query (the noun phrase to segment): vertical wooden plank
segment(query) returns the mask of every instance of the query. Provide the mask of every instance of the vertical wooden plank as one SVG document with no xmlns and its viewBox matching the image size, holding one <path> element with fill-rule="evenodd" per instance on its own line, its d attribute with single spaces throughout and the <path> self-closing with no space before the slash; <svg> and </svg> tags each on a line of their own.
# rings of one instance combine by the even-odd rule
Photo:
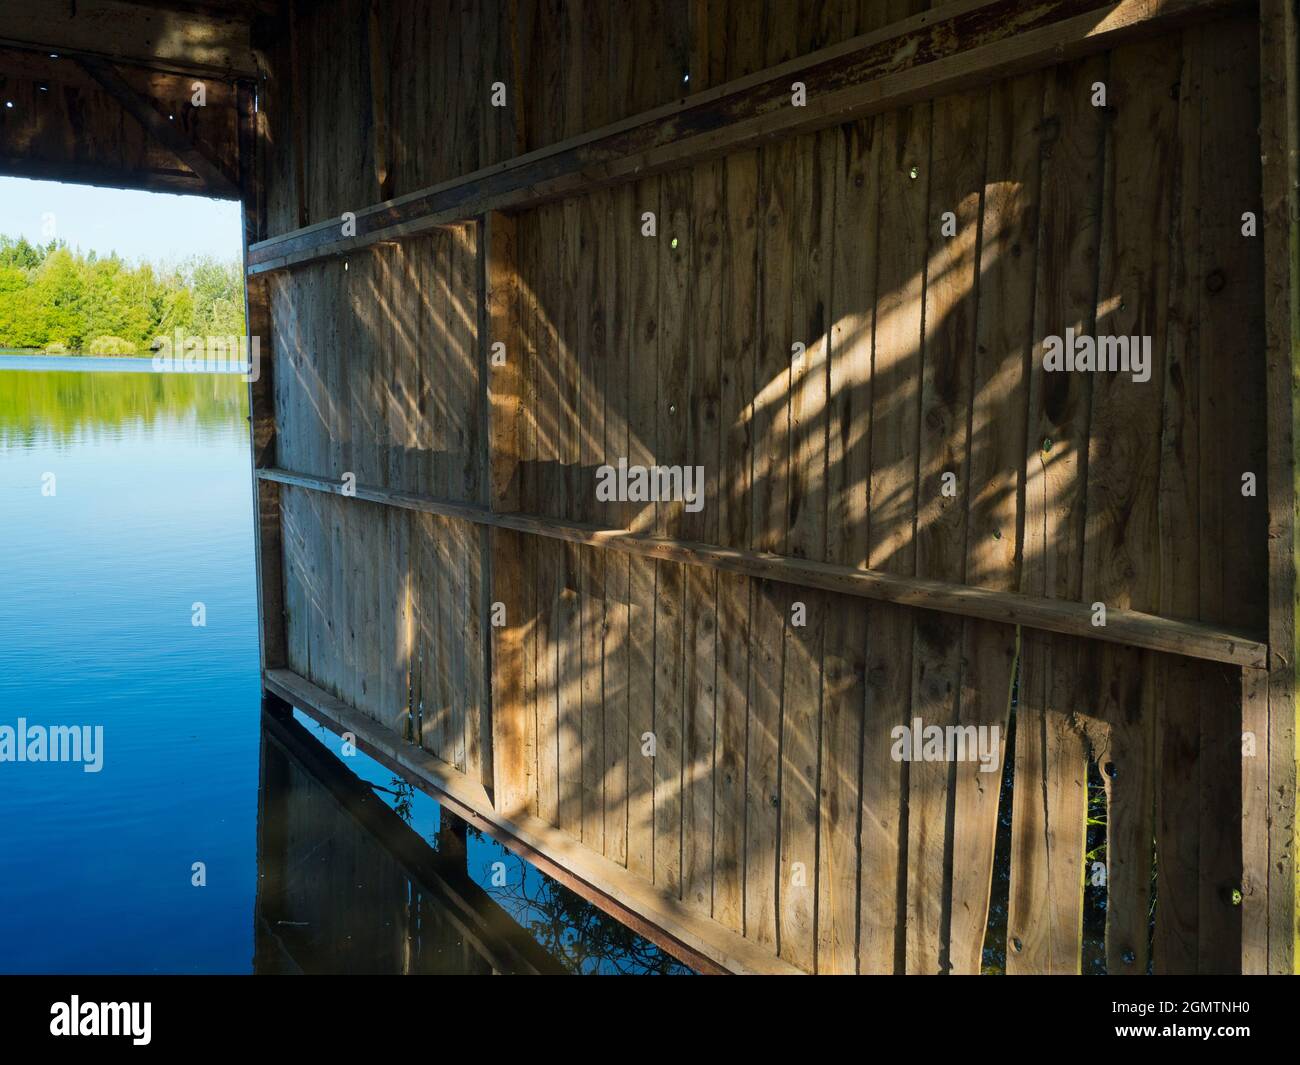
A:
<svg viewBox="0 0 1300 1065">
<path fill-rule="evenodd" d="M 486 332 L 480 343 L 480 366 L 488 385 L 488 452 L 490 485 L 489 504 L 493 510 L 507 512 L 519 510 L 523 431 L 523 373 L 525 356 L 519 322 L 518 229 L 514 217 L 494 211 L 483 218 L 480 241 L 485 279 Z M 504 623 L 491 625 L 491 714 L 493 757 L 492 787 L 496 809 L 507 816 L 526 811 L 528 781 L 524 687 L 524 632 L 528 623 L 523 592 L 528 575 L 523 568 L 523 534 L 495 528 L 489 530 L 491 598 L 504 612 Z M 504 362 L 493 362 L 492 352 L 495 344 L 504 344 Z"/>
<path fill-rule="evenodd" d="M 1082 579 L 1083 513 L 1090 375 L 1043 371 L 1044 337 L 1065 335 L 1066 328 L 1094 332 L 1104 136 L 1101 112 L 1091 104 L 1092 85 L 1106 80 L 1107 56 L 1098 56 L 1056 68 L 1046 75 L 1034 338 L 1030 380 L 1029 433 L 1026 449 L 1025 510 L 1021 592 L 1053 598 L 1079 599 Z M 1089 668 L 1079 641 L 1026 633 L 1022 637 L 1020 691 L 1026 696 L 1017 706 L 1016 793 L 1045 796 L 1043 803 L 1014 803 L 1007 972 L 1078 972 L 1081 927 L 1087 767 L 1085 743 L 1073 715 L 1086 708 L 1077 701 Z"/>
<path fill-rule="evenodd" d="M 485 104 L 492 81 L 491 37 L 485 25 L 491 14 L 490 6 L 482 3 L 461 4 L 458 40 L 460 55 L 460 89 L 458 99 L 464 119 L 460 135 L 461 173 L 470 173 L 484 165 L 481 149 L 484 128 L 490 124 L 490 110 Z"/>
<path fill-rule="evenodd" d="M 387 543 L 379 543 L 373 532 L 382 517 L 367 512 L 364 522 L 371 549 L 367 550 L 345 527 L 354 523 L 347 498 L 327 496 L 324 511 L 334 562 L 329 570 L 330 604 L 326 620 L 331 650 L 327 690 L 341 698 L 356 698 L 343 678 L 353 650 L 348 586 L 354 558 L 365 561 L 365 582 L 373 582 L 375 573 L 383 571 L 380 561 L 386 554 Z M 353 380 L 361 384 L 362 365 L 354 365 L 353 317 L 347 310 L 353 306 L 356 277 L 349 272 L 351 262 L 345 259 L 336 272 L 342 298 L 330 307 L 334 342 L 328 350 L 313 353 L 328 364 L 328 400 L 331 410 L 330 452 L 332 469 L 338 477 L 356 471 L 353 429 Z M 373 717 L 383 713 L 387 673 L 380 669 L 373 702 L 359 708 Z M 387 612 L 377 604 L 377 646 L 381 649 L 393 646 L 382 626 Z M 354 545 L 360 548 L 354 557 L 351 551 Z"/>
<path fill-rule="evenodd" d="M 836 133 L 832 284 L 830 323 L 826 497 L 827 561 L 861 567 L 867 564 L 868 499 L 876 249 L 878 225 L 875 203 L 882 119 L 873 118 L 842 126 Z M 817 972 L 834 974 L 853 973 L 857 969 L 859 806 L 869 608 L 866 602 L 833 597 L 825 619 L 819 797 L 818 939 Z"/>
<path fill-rule="evenodd" d="M 1267 862 L 1268 848 L 1267 826 L 1271 797 L 1268 791 L 1268 758 L 1270 675 L 1268 671 L 1243 669 L 1241 677 L 1243 747 L 1249 737 L 1256 753 L 1248 757 L 1244 752 L 1241 763 L 1241 823 L 1240 827 L 1242 862 L 1241 904 L 1242 916 L 1240 971 L 1244 974 L 1261 975 L 1269 972 L 1269 890 Z"/>
<path fill-rule="evenodd" d="M 1092 84 L 1106 81 L 1107 57 L 1101 56 L 1054 68 L 1046 77 L 1044 109 L 1045 138 L 1038 257 L 1038 278 L 1027 453 L 1025 540 L 1021 590 L 1028 594 L 1078 600 L 1081 578 L 1086 430 L 1092 374 L 1047 373 L 1042 370 L 1045 336 L 1064 337 L 1067 327 L 1093 333 L 1096 296 L 1103 150 L 1102 112 L 1091 104 Z"/>
<path fill-rule="evenodd" d="M 1300 550 L 1300 524 L 1296 520 L 1297 420 L 1300 416 L 1295 363 L 1300 344 L 1300 110 L 1298 97 L 1297 12 L 1288 0 L 1261 0 L 1261 155 L 1263 174 L 1264 293 L 1268 407 L 1269 607 L 1270 672 L 1268 698 L 1268 872 L 1265 878 L 1260 832 L 1255 823 L 1243 824 L 1246 874 L 1256 895 L 1267 881 L 1268 937 L 1267 972 L 1292 974 L 1297 970 L 1297 891 L 1297 759 L 1295 666 L 1300 648 L 1296 622 L 1297 600 L 1296 558 Z M 1248 762 L 1252 787 L 1260 767 Z"/>
<path fill-rule="evenodd" d="M 725 201 L 724 327 L 720 336 L 720 373 L 718 541 L 721 546 L 748 547 L 751 542 L 752 448 L 752 398 L 754 394 L 755 329 L 757 324 L 758 152 L 746 152 L 730 156 L 724 161 Z M 715 815 L 713 917 L 734 931 L 744 930 L 746 771 L 751 589 L 753 582 L 738 575 L 718 574 L 718 632 L 714 811 Z"/>
<path fill-rule="evenodd" d="M 562 284 L 556 273 L 560 248 L 556 207 L 537 210 L 535 258 L 527 280 L 536 293 L 537 455 L 539 471 L 538 512 L 550 516 L 562 516 L 567 497 L 564 471 L 566 422 L 562 387 L 563 365 L 556 315 L 563 305 L 554 295 Z M 539 817 L 554 825 L 560 825 L 560 777 L 561 681 L 558 656 L 562 641 L 560 604 L 565 582 L 565 544 L 540 540 L 535 545 L 537 568 L 537 690 Z"/>
<path fill-rule="evenodd" d="M 301 54 L 302 21 L 299 15 L 299 0 L 289 0 L 288 13 L 288 29 L 290 64 L 289 123 L 293 138 L 293 169 L 297 218 L 297 226 L 302 229 L 309 224 L 310 218 L 306 190 L 306 119 L 310 109 L 310 102 L 305 94 Z"/>
<path fill-rule="evenodd" d="M 602 190 L 582 199 L 579 206 L 580 229 L 578 275 L 574 293 L 580 302 L 579 342 L 583 345 L 585 370 L 580 421 L 581 438 L 582 518 L 608 525 L 608 507 L 595 499 L 595 470 L 604 460 L 608 352 L 606 334 L 608 272 L 612 267 L 605 240 L 611 193 Z M 604 649 L 606 552 L 587 548 L 581 552 L 582 605 L 581 664 L 582 688 L 582 839 L 599 854 L 604 852 L 604 778 L 603 663 Z"/>
<path fill-rule="evenodd" d="M 1131 373 L 1095 372 L 1087 468 L 1083 601 L 1150 612 L 1159 607 L 1159 573 L 1148 561 L 1159 557 L 1158 499 L 1169 264 L 1167 260 L 1177 116 L 1176 86 L 1181 70 L 1181 53 L 1164 40 L 1119 48 L 1110 57 L 1107 97 L 1114 116 L 1108 128 L 1095 336 L 1135 338 L 1151 347 L 1146 381 Z M 1106 946 L 1109 973 L 1146 973 L 1153 832 L 1154 723 L 1156 714 L 1156 660 L 1127 649 L 1104 644 L 1096 649 L 1102 702 L 1094 710 L 1106 735 L 1093 741 L 1108 798 Z"/>
<path fill-rule="evenodd" d="M 999 83 L 991 89 L 982 222 L 978 254 L 979 290 L 974 348 L 966 557 L 966 581 L 984 587 L 1013 592 L 1019 584 L 1021 488 L 1034 305 L 1038 211 L 1042 74 L 1033 74 Z M 956 814 L 954 818 L 949 959 L 954 973 L 980 973 L 987 927 L 1004 756 L 1020 633 L 1008 626 L 969 621 L 965 625 L 959 724 L 998 731 L 996 772 L 974 762 L 957 763 L 953 791 Z"/>
<path fill-rule="evenodd" d="M 548 286 L 548 312 L 554 324 L 556 371 L 559 381 L 558 403 L 555 415 L 561 462 L 556 474 L 561 491 L 557 501 L 557 515 L 568 518 L 583 517 L 586 500 L 590 498 L 581 478 L 582 402 L 584 393 L 585 341 L 578 327 L 581 297 L 576 291 L 580 260 L 579 201 L 570 198 L 547 213 L 553 224 L 551 271 Z M 557 656 L 560 827 L 578 839 L 582 832 L 582 627 L 581 608 L 582 565 L 581 548 L 571 543 L 558 544 L 561 561 Z"/>
<path fill-rule="evenodd" d="M 989 103 L 987 91 L 942 98 L 933 104 L 927 223 L 929 246 L 924 306 L 915 573 L 921 577 L 961 582 L 965 581 L 970 448 L 967 419 L 971 408 L 978 256 Z M 954 823 L 966 815 L 955 803 L 956 762 L 914 760 L 908 767 L 908 866 L 907 971 L 931 973 L 950 971 L 951 879 L 955 874 Z M 947 728 L 958 724 L 964 626 L 960 618 L 921 612 L 914 627 L 912 708 L 915 722 Z M 944 221 L 950 214 L 956 230 L 946 235 Z"/>
<path fill-rule="evenodd" d="M 478 432 L 478 323 L 477 302 L 479 262 L 474 242 L 475 226 L 458 226 L 450 231 L 450 323 L 451 343 L 446 360 L 456 384 L 448 382 L 455 414 L 451 432 L 453 457 L 452 476 L 453 497 L 474 502 L 479 496 L 480 442 Z M 470 546 L 478 534 L 471 524 L 456 520 L 448 524 L 452 548 L 451 596 L 454 630 L 459 636 L 453 646 L 452 669 L 452 697 L 455 708 L 455 765 L 468 773 L 470 763 L 471 735 L 477 735 L 477 704 L 471 694 L 470 671 L 477 665 L 471 650 L 476 626 L 475 611 L 479 590 L 471 584 L 475 575 Z"/>
<path fill-rule="evenodd" d="M 1018 691 L 1014 778 L 1017 796 L 1030 796 L 1032 801 L 1014 802 L 1011 847 L 1011 876 L 1007 938 L 1007 974 L 1078 974 L 1082 923 L 1084 837 L 1087 797 L 1087 754 L 1083 735 L 1071 712 L 1074 670 L 1058 679 L 1050 672 L 1067 648 L 1062 639 L 1026 629 L 1022 635 Z"/>
<path fill-rule="evenodd" d="M 1184 86 L 1179 135 L 1183 147 L 1180 221 L 1171 253 L 1179 295 L 1171 300 L 1169 359 L 1184 357 L 1166 372 L 1166 433 L 1178 444 L 1177 459 L 1162 470 L 1161 505 L 1171 512 L 1161 522 L 1167 541 L 1178 546 L 1167 563 L 1167 613 L 1264 630 L 1267 613 L 1267 491 L 1250 498 L 1243 493 L 1242 474 L 1267 470 L 1266 427 L 1256 415 L 1258 395 L 1266 394 L 1262 301 L 1252 295 L 1263 290 L 1263 243 L 1241 232 L 1246 209 L 1260 219 L 1258 28 L 1250 17 L 1189 29 L 1185 35 Z M 1250 789 L 1241 792 L 1243 774 L 1259 763 L 1246 754 L 1224 766 L 1227 718 L 1206 689 L 1223 685 L 1223 679 L 1170 668 L 1170 689 L 1159 702 L 1176 718 L 1169 731 L 1185 734 L 1184 745 L 1196 743 L 1197 763 L 1184 778 L 1176 775 L 1176 764 L 1162 763 L 1162 782 L 1172 788 L 1171 808 L 1200 807 L 1200 819 L 1178 818 L 1173 822 L 1182 834 L 1157 842 L 1161 877 L 1156 931 L 1167 950 L 1155 960 L 1162 971 L 1232 972 L 1242 964 L 1243 918 L 1257 915 L 1252 898 L 1232 906 L 1230 885 L 1241 886 L 1240 833 L 1224 838 L 1222 809 L 1248 800 Z M 1166 876 L 1166 847 L 1185 858 L 1192 897 L 1183 899 L 1185 883 Z M 1190 501 L 1176 511 L 1169 504 L 1184 497 Z M 1166 916 L 1178 934 L 1164 934 Z M 1180 329 L 1179 310 L 1192 326 Z"/>
<path fill-rule="evenodd" d="M 458 737 L 463 736 L 462 707 L 457 706 L 454 665 L 456 648 L 461 638 L 455 610 L 456 565 L 453 534 L 449 519 L 439 517 L 435 523 L 435 581 L 437 663 L 436 670 L 435 733 L 438 757 L 454 765 L 458 751 Z M 454 321 L 457 313 L 453 274 L 453 233 L 449 230 L 438 232 L 432 264 L 434 272 L 433 283 L 438 319 L 435 365 L 447 365 L 455 359 L 457 331 Z M 456 460 L 457 399 L 452 388 L 444 380 L 435 385 L 436 404 L 435 443 L 435 493 L 451 498 L 460 491 Z"/>
<path fill-rule="evenodd" d="M 1167 340 L 1164 363 L 1159 509 L 1160 546 L 1160 615 L 1190 618 L 1200 617 L 1202 515 L 1199 486 L 1203 457 L 1200 413 L 1200 302 L 1203 289 L 1199 233 L 1205 92 L 1203 76 L 1207 34 L 1221 32 L 1218 25 L 1190 27 L 1184 32 L 1178 96 L 1178 133 L 1171 187 Z M 1159 697 L 1155 723 L 1155 838 L 1157 877 L 1152 962 L 1156 974 L 1198 971 L 1200 819 L 1188 817 L 1188 810 L 1199 806 L 1201 789 L 1199 677 L 1181 659 L 1157 659 Z"/>
<path fill-rule="evenodd" d="M 255 479 L 257 470 L 277 465 L 276 386 L 273 361 L 274 343 L 270 286 L 265 278 L 250 278 L 245 288 L 245 310 L 250 348 L 256 344 L 248 388 L 251 457 L 254 481 L 256 535 L 254 540 L 260 643 L 261 670 L 284 667 L 288 655 L 285 610 L 285 574 L 280 485 Z M 256 110 L 252 88 L 243 84 L 238 87 L 240 181 L 243 216 L 243 254 L 246 267 L 248 246 L 265 236 L 266 206 L 262 177 L 266 117 Z"/>
<path fill-rule="evenodd" d="M 765 53 L 765 66 L 772 67 L 795 57 L 799 53 L 798 44 L 801 27 L 799 21 L 799 6 L 797 2 L 785 2 L 781 0 L 769 0 L 764 5 L 763 37 Z M 743 17 L 753 18 L 753 12 L 742 12 Z"/>
<path fill-rule="evenodd" d="M 415 426 L 417 415 L 412 406 L 413 369 L 418 359 L 411 340 L 409 291 L 405 285 L 406 263 L 412 249 L 400 247 L 382 249 L 371 258 L 372 289 L 381 295 L 373 312 L 380 321 L 387 352 L 374 351 L 370 370 L 375 379 L 374 390 L 381 398 L 378 432 L 373 436 L 374 450 L 368 461 L 389 467 L 384 472 L 388 486 L 410 486 L 417 471 L 418 461 L 415 450 Z M 387 515 L 390 556 L 388 583 L 394 602 L 395 641 L 392 714 L 399 719 L 401 735 L 409 739 L 416 735 L 412 709 L 411 685 L 414 650 L 412 576 L 413 572 L 412 514 L 391 509 Z M 363 643 L 367 640 L 363 629 L 358 638 Z M 368 338 L 363 336 L 358 343 L 367 344 Z"/>
<path fill-rule="evenodd" d="M 752 436 L 753 456 L 751 547 L 783 554 L 787 545 L 790 361 L 792 343 L 791 302 L 793 260 L 792 217 L 796 211 L 794 176 L 797 142 L 791 139 L 764 147 L 759 153 L 760 229 L 759 260 L 759 331 L 753 394 Z M 749 716 L 746 763 L 746 820 L 745 937 L 778 950 L 781 704 L 784 631 L 791 598 L 791 588 L 768 581 L 754 583 L 750 629 Z"/>
<path fill-rule="evenodd" d="M 931 106 L 922 104 L 887 115 L 882 122 L 879 183 L 876 318 L 872 374 L 872 419 L 868 567 L 908 576 L 915 572 L 915 537 L 923 294 L 927 235 L 926 212 L 931 122 Z M 862 781 L 861 878 L 859 965 L 861 973 L 893 972 L 902 967 L 906 908 L 904 850 L 908 830 L 903 805 L 909 767 L 892 757 L 894 727 L 910 724 L 914 613 L 894 607 L 873 608 L 867 663 L 866 727 Z"/>
<path fill-rule="evenodd" d="M 685 407 L 686 423 L 685 466 L 704 470 L 698 511 L 683 513 L 682 535 L 698 542 L 718 544 L 721 440 L 720 431 L 722 346 L 725 274 L 729 267 L 724 248 L 725 174 L 723 161 L 714 161 L 693 170 L 691 227 L 687 238 L 692 250 L 692 333 L 694 390 Z M 683 807 L 682 891 L 683 899 L 707 915 L 712 912 L 714 877 L 713 859 L 714 821 L 718 574 L 701 567 L 683 567 L 684 658 Z M 692 61 L 692 72 L 707 64 L 697 56 Z M 697 41 L 704 29 L 694 26 Z"/>
<path fill-rule="evenodd" d="M 836 134 L 802 137 L 796 142 L 791 309 L 792 338 L 806 345 L 801 355 L 792 358 L 790 371 L 787 550 L 794 557 L 824 560 L 826 553 L 827 402 L 829 347 L 827 312 L 833 278 L 832 236 Z M 814 589 L 796 589 L 792 596 L 792 610 L 804 606 L 785 628 L 783 649 L 780 814 L 780 943 L 782 956 L 807 971 L 815 969 L 818 854 L 818 801 L 823 652 L 829 594 Z"/>
<path fill-rule="evenodd" d="M 618 221 L 628 234 L 624 292 L 627 302 L 624 321 L 628 332 L 629 400 L 628 463 L 647 467 L 656 463 L 656 389 L 645 386 L 646 381 L 658 379 L 659 335 L 659 283 L 660 257 L 657 239 L 642 235 L 643 212 L 659 212 L 659 178 L 637 182 L 627 203 L 631 214 Z M 627 867 L 649 879 L 654 879 L 655 765 L 644 752 L 646 734 L 654 732 L 656 571 L 654 561 L 629 555 L 628 629 L 629 665 L 629 721 Z M 655 504 L 631 503 L 626 526 L 636 532 L 654 529 Z"/>
<path fill-rule="evenodd" d="M 1255 702 L 1263 691 L 1263 670 L 1240 669 L 1217 663 L 1183 661 L 1182 672 L 1191 676 L 1195 691 L 1188 696 L 1199 712 L 1199 749 L 1197 753 L 1200 793 L 1183 812 L 1185 818 L 1199 824 L 1199 876 L 1192 879 L 1198 890 L 1196 972 L 1231 975 L 1241 971 L 1243 951 L 1243 899 L 1233 896 L 1242 889 L 1242 838 L 1239 822 L 1224 813 L 1238 807 L 1246 817 L 1246 808 L 1251 800 L 1243 786 L 1246 762 L 1243 732 L 1250 729 Z M 1157 925 L 1159 929 L 1161 898 L 1157 893 Z M 1164 862 L 1163 854 L 1157 854 L 1157 863 Z M 1198 817 L 1190 816 L 1199 804 Z"/>
<path fill-rule="evenodd" d="M 691 172 L 683 169 L 661 177 L 658 246 L 659 254 L 659 357 L 657 381 L 656 462 L 662 467 L 684 467 L 689 459 L 687 435 L 688 413 L 696 405 L 691 323 L 693 275 L 693 243 L 691 239 Z M 680 896 L 683 825 L 684 628 L 684 567 L 672 562 L 656 563 L 654 730 L 655 738 L 654 845 L 655 883 L 673 895 Z M 681 536 L 684 524 L 684 502 L 660 499 L 657 508 L 656 533 L 671 537 Z"/>
<path fill-rule="evenodd" d="M 687 80 L 684 84 L 684 94 L 701 91 L 708 87 L 711 67 L 710 50 L 713 40 L 710 30 L 710 10 L 718 11 L 725 6 L 717 0 L 710 4 L 709 0 L 688 0 L 690 20 L 689 33 L 689 62 Z"/>
<path fill-rule="evenodd" d="M 604 768 L 605 854 L 614 861 L 626 866 L 628 858 L 628 796 L 631 741 L 629 734 L 629 646 L 628 609 L 630 557 L 612 552 L 606 559 L 606 626 L 603 651 Z M 632 310 L 627 294 L 632 243 L 640 238 L 634 226 L 634 188 L 628 184 L 612 190 L 602 216 L 601 239 L 602 268 L 599 275 L 609 284 L 606 318 L 605 462 L 614 467 L 630 453 L 629 430 L 631 415 L 629 351 L 631 347 Z M 612 503 L 607 509 L 606 519 L 611 527 L 623 527 L 631 520 L 630 503 Z"/>
<path fill-rule="evenodd" d="M 383 40 L 377 0 L 369 0 L 366 31 L 369 60 L 369 82 L 371 109 L 371 127 L 375 185 L 379 201 L 386 200 L 392 196 L 392 181 L 389 157 L 389 143 L 386 51 Z"/>
<path fill-rule="evenodd" d="M 1199 813 L 1202 782 L 1199 670 L 1187 668 L 1189 662 L 1164 656 L 1155 664 L 1159 674 L 1155 681 L 1161 694 L 1154 726 L 1155 793 L 1156 907 L 1152 954 L 1153 971 L 1157 974 L 1186 974 L 1198 972 L 1201 825 Z"/>
</svg>

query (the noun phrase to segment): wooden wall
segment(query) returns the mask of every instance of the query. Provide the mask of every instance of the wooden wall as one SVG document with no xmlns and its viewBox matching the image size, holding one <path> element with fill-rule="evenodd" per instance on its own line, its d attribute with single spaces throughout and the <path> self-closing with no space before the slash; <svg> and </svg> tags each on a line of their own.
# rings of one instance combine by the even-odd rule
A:
<svg viewBox="0 0 1300 1065">
<path fill-rule="evenodd" d="M 475 230 L 470 226 L 273 278 L 272 285 L 280 461 L 289 468 L 351 474 L 355 482 L 467 502 L 478 502 L 485 494 L 479 362 L 475 345 L 477 307 Z M 482 634 L 482 564 L 480 532 L 466 523 L 292 489 L 282 499 L 289 665 L 345 701 L 402 732 L 462 771 L 482 772 L 485 718 Z"/>
<path fill-rule="evenodd" d="M 272 275 L 279 466 L 306 475 L 485 505 L 490 503 L 487 342 L 501 340 L 520 383 L 520 461 L 508 473 L 522 514 L 1260 632 L 1268 626 L 1263 243 L 1242 235 L 1243 213 L 1261 208 L 1258 19 L 1238 14 L 974 89 L 531 209 L 515 216 L 511 292 L 485 329 L 483 229 L 463 226 Z M 509 532 L 465 522 L 287 486 L 282 500 L 289 669 L 410 739 L 681 903 L 808 972 L 980 971 L 1002 779 L 969 763 L 895 761 L 891 730 L 908 723 L 1015 726 L 1007 963 L 1009 973 L 1079 970 L 1088 774 L 1101 774 L 1107 803 L 1106 961 L 1110 972 L 1232 971 L 1242 964 L 1241 721 L 1252 680 L 1240 668 Z M 902 18 L 920 4 L 377 4 L 336 0 L 295 22 L 300 98 L 287 101 L 282 65 L 271 120 L 287 152 L 299 121 L 304 165 L 278 155 L 268 189 L 273 234 L 406 193 L 662 104 L 723 82 Z M 1043 371 L 1044 339 L 1066 331 L 1152 338 L 1151 379 Z M 705 467 L 705 506 L 598 502 L 596 467 L 619 461 Z M 518 577 L 507 626 L 517 639 L 520 692 L 490 709 L 518 726 L 516 750 L 490 750 L 487 596 Z M 385 78 L 378 98 L 362 50 L 339 45 L 339 19 L 378 34 Z M 516 94 L 510 109 L 484 107 L 485 84 L 500 79 Z M 657 236 L 642 236 L 644 212 L 656 213 Z"/>
</svg>

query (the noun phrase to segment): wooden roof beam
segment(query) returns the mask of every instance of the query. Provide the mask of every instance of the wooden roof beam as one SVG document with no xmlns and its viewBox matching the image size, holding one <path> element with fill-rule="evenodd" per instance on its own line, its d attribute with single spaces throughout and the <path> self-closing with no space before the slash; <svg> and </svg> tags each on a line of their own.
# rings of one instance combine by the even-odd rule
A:
<svg viewBox="0 0 1300 1065">
<path fill-rule="evenodd" d="M 179 8 L 168 10 L 122 0 L 80 0 L 74 5 L 43 0 L 6 0 L 0 7 L 0 44 L 72 56 L 93 56 L 159 69 L 229 78 L 258 76 L 258 65 L 252 45 L 249 18 Z"/>
<path fill-rule="evenodd" d="M 238 199 L 239 193 L 236 183 L 217 162 L 209 158 L 149 99 L 139 94 L 126 81 L 112 63 L 97 57 L 81 57 L 77 61 L 92 79 L 121 105 L 157 142 L 170 151 L 201 179 L 205 187 L 212 195 Z"/>
</svg>

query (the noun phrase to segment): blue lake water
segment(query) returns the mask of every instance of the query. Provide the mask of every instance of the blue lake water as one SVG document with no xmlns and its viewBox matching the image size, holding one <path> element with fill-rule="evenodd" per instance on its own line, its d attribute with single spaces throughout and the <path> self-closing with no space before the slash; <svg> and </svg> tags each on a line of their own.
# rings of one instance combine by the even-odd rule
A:
<svg viewBox="0 0 1300 1065">
<path fill-rule="evenodd" d="M 102 768 L 93 774 L 77 763 L 0 761 L 0 972 L 61 972 L 438 971 L 478 971 L 498 965 L 447 947 L 455 927 L 433 939 L 435 897 L 421 871 L 395 861 L 384 830 L 359 830 L 336 783 L 266 748 L 259 686 L 246 387 L 238 376 L 146 373 L 147 361 L 0 356 L 0 726 L 103 726 Z M 560 970 L 682 972 L 655 948 L 471 829 L 453 858 L 469 880 L 463 888 L 494 922 L 505 912 Z M 447 861 L 446 815 L 383 768 L 360 755 L 345 762 L 414 833 L 434 864 Z M 297 717 L 311 734 L 337 753 L 337 739 Z"/>
</svg>

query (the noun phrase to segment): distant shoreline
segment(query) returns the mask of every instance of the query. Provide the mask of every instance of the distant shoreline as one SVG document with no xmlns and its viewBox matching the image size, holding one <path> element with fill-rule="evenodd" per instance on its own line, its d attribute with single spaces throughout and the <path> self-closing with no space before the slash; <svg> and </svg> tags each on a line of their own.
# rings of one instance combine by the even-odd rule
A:
<svg viewBox="0 0 1300 1065">
<path fill-rule="evenodd" d="M 203 375 L 220 376 L 240 376 L 242 371 L 235 369 L 196 368 L 192 369 L 158 366 L 153 356 L 105 356 L 85 354 L 54 354 L 16 349 L 0 349 L 0 370 L 58 372 L 94 372 L 111 371 L 155 374 L 165 376 Z M 56 361 L 67 365 L 56 366 Z"/>
<path fill-rule="evenodd" d="M 11 358 L 26 359 L 136 359 L 144 363 L 152 362 L 153 355 L 100 355 L 94 351 L 43 351 L 38 347 L 0 347 L 0 355 L 7 355 Z"/>
</svg>

